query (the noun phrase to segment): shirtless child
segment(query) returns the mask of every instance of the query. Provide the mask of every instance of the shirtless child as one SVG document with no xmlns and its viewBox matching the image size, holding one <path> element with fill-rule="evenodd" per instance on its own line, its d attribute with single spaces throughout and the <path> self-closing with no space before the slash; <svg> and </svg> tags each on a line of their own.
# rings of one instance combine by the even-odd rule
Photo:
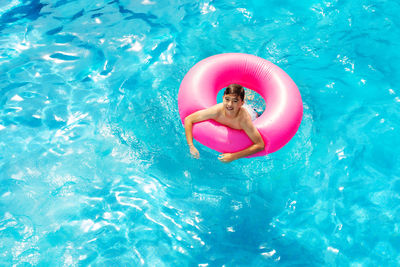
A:
<svg viewBox="0 0 400 267">
<path fill-rule="evenodd" d="M 253 124 L 251 117 L 247 109 L 243 107 L 244 101 L 244 89 L 241 85 L 235 84 L 231 84 L 226 89 L 223 96 L 223 103 L 218 104 L 206 109 L 197 111 L 186 117 L 184 121 L 185 131 L 187 142 L 189 146 L 191 155 L 196 158 L 199 158 L 199 152 L 193 144 L 193 135 L 192 131 L 193 123 L 195 123 L 211 119 L 222 124 L 234 129 L 243 130 L 248 136 L 252 140 L 253 144 L 243 150 L 233 153 L 226 153 L 219 155 L 218 159 L 223 162 L 229 162 L 258 152 L 264 149 L 265 144 L 260 134 Z"/>
</svg>

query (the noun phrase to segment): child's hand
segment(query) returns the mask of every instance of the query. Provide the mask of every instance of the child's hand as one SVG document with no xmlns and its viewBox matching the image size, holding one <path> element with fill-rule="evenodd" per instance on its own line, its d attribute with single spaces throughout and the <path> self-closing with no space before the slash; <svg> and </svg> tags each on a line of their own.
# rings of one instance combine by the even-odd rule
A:
<svg viewBox="0 0 400 267">
<path fill-rule="evenodd" d="M 236 159 L 232 153 L 224 153 L 226 154 L 222 154 L 218 156 L 218 159 L 222 162 L 226 163 L 236 160 Z"/>
<path fill-rule="evenodd" d="M 199 151 L 193 146 L 195 145 L 191 145 L 190 148 L 190 152 L 192 156 L 193 157 L 197 159 L 199 158 Z"/>
</svg>

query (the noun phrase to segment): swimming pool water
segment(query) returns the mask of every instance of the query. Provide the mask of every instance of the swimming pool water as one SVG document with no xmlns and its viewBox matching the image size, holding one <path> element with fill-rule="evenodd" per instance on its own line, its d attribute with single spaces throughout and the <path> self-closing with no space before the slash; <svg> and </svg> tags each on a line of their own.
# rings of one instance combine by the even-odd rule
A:
<svg viewBox="0 0 400 267">
<path fill-rule="evenodd" d="M 0 265 L 31 266 L 372 266 L 398 266 L 400 262 L 400 158 L 398 154 L 400 119 L 399 61 L 400 57 L 400 7 L 398 1 L 366 0 L 342 1 L 182 1 L 159 1 L 153 0 L 67 1 L 12 0 L 0 2 Z M 298 85 L 304 104 L 304 117 L 298 133 L 283 149 L 265 157 L 239 160 L 229 164 L 221 164 L 216 153 L 197 143 L 201 156 L 199 160 L 190 158 L 177 108 L 177 94 L 182 77 L 200 59 L 224 52 L 239 52 L 257 55 L 273 62 L 286 71 Z"/>
</svg>

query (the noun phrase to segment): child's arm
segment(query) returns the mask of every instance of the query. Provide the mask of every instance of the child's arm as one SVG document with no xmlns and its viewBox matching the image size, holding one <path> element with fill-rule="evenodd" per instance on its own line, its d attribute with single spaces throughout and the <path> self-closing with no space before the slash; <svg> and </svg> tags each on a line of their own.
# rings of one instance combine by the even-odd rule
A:
<svg viewBox="0 0 400 267">
<path fill-rule="evenodd" d="M 193 113 L 185 118 L 184 123 L 186 138 L 187 142 L 189 146 L 191 155 L 195 158 L 199 158 L 199 153 L 195 146 L 193 144 L 193 132 L 192 134 L 193 123 L 199 122 L 210 119 L 214 119 L 218 113 L 218 105 L 215 105 L 215 106 L 202 110 Z"/>
<path fill-rule="evenodd" d="M 248 156 L 263 150 L 265 146 L 264 142 L 260 134 L 253 124 L 251 120 L 249 119 L 244 119 L 241 123 L 241 125 L 243 129 L 249 137 L 252 140 L 253 144 L 245 149 L 242 150 L 234 153 L 228 153 L 222 154 L 219 156 L 219 160 L 223 162 L 230 162 L 237 159 Z"/>
</svg>

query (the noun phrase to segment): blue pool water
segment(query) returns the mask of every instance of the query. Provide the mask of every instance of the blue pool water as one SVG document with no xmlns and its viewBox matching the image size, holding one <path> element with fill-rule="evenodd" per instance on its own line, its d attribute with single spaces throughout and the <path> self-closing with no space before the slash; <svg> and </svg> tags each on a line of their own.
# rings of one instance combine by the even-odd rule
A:
<svg viewBox="0 0 400 267">
<path fill-rule="evenodd" d="M 341 1 L 267 1 L 113 0 L 105 1 L 63 0 L 46 1 L 2 0 L 0 8 L 0 265 L 9 266 L 349 266 L 395 266 L 400 264 L 400 137 L 400 30 L 399 1 L 367 0 Z M 190 158 L 178 112 L 177 98 L 180 82 L 187 71 L 198 61 L 212 55 L 225 52 L 241 52 L 257 55 L 273 62 L 286 71 L 298 85 L 304 104 L 304 117 L 297 135 L 282 150 L 261 158 L 243 159 L 223 165 L 217 159 L 218 153 L 198 144 L 201 156 L 199 160 Z"/>
</svg>

